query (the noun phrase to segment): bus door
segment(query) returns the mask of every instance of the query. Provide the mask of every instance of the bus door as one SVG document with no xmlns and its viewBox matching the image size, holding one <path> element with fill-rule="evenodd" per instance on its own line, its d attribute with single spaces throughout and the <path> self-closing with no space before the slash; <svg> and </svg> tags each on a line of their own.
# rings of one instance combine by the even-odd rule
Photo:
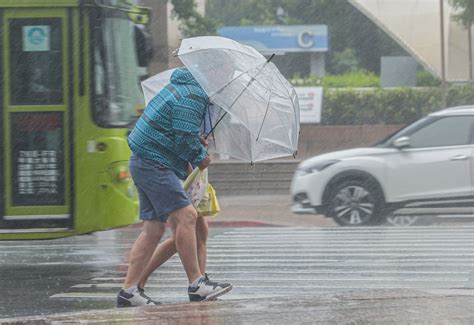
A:
<svg viewBox="0 0 474 325">
<path fill-rule="evenodd" d="M 63 231 L 72 228 L 73 224 L 71 208 L 71 162 L 72 126 L 70 122 L 72 111 L 71 88 L 71 49 L 72 45 L 70 25 L 72 21 L 71 9 L 49 8 L 40 8 L 22 9 L 17 8 L 0 10 L 1 35 L 0 50 L 1 57 L 0 128 L 1 135 L 0 172 L 0 232 L 26 232 Z"/>
</svg>

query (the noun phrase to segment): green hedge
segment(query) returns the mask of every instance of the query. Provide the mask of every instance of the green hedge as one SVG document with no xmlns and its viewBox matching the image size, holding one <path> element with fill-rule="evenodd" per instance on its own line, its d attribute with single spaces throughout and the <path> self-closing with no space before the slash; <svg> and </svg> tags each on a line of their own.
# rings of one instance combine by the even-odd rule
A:
<svg viewBox="0 0 474 325">
<path fill-rule="evenodd" d="M 360 70 L 340 75 L 327 75 L 323 77 L 315 76 L 313 75 L 302 78 L 298 76 L 296 76 L 289 81 L 295 86 L 320 86 L 332 88 L 351 87 L 380 87 L 380 78 L 374 74 L 370 72 Z"/>
<path fill-rule="evenodd" d="M 325 89 L 323 99 L 321 124 L 326 125 L 352 125 L 375 124 L 408 124 L 431 112 L 439 110 L 441 106 L 441 88 L 409 88 L 389 89 L 375 88 L 364 90 L 338 89 Z M 448 91 L 447 100 L 447 107 L 474 104 L 474 85 L 467 86 L 451 86 Z"/>
</svg>

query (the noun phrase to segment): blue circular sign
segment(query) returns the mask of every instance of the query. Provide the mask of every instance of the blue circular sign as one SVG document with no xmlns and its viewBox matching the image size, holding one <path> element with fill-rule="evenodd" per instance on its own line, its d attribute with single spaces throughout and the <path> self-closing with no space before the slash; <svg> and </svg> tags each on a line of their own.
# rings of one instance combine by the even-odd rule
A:
<svg viewBox="0 0 474 325">
<path fill-rule="evenodd" d="M 44 29 L 37 27 L 33 27 L 35 28 L 31 28 L 28 33 L 28 39 L 30 43 L 34 45 L 38 45 L 44 42 L 47 36 L 45 31 L 44 30 Z"/>
</svg>

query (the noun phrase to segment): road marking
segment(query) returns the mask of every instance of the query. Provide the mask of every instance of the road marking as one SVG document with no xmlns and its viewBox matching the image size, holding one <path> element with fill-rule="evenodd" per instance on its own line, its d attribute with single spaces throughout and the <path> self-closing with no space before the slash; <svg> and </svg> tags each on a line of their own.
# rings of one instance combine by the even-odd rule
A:
<svg viewBox="0 0 474 325">
<path fill-rule="evenodd" d="M 384 271 L 375 271 L 371 270 L 367 271 L 341 271 L 337 270 L 337 275 L 346 274 L 357 274 L 361 275 L 380 274 L 385 274 L 383 275 L 391 274 L 400 275 L 398 274 L 411 275 L 468 275 L 472 272 L 466 271 L 467 272 L 459 271 L 446 272 L 440 271 L 394 271 L 390 272 Z M 211 275 L 220 274 L 247 274 L 245 275 L 254 274 L 264 274 L 270 276 L 273 274 L 288 274 L 288 271 L 247 271 L 243 270 L 239 271 L 217 271 L 213 270 Z M 156 281 L 163 282 L 161 277 L 170 274 L 182 274 L 182 271 L 156 271 Z M 92 281 L 124 281 L 126 277 L 98 277 L 90 279 Z M 299 271 L 294 274 L 297 275 L 329 274 L 333 274 L 335 272 L 327 271 Z M 155 281 L 154 277 L 150 282 Z M 166 280 L 171 280 L 170 278 L 166 278 Z M 178 279 L 185 279 L 184 277 Z"/>
<path fill-rule="evenodd" d="M 463 230 L 474 230 L 474 226 L 426 226 L 404 227 L 392 227 L 380 226 L 358 227 L 354 228 L 348 227 L 302 227 L 294 226 L 296 227 L 273 228 L 263 228 L 259 227 L 251 228 L 236 228 L 225 232 L 225 234 L 231 235 L 237 233 L 273 233 L 271 232 L 280 233 L 285 233 L 297 231 L 302 232 L 320 232 L 343 233 L 349 233 L 366 232 L 370 233 L 379 232 L 416 232 L 420 231 L 429 232 L 445 232 Z"/>
<path fill-rule="evenodd" d="M 250 228 L 229 230 L 208 240 L 208 270 L 212 279 L 231 281 L 234 285 L 234 290 L 222 300 L 306 294 L 312 290 L 318 290 L 322 292 L 354 290 L 406 288 L 429 289 L 469 288 L 474 286 L 474 227 L 398 229 L 377 227 L 358 229 L 329 228 L 324 229 L 284 228 Z M 75 251 L 72 256 L 81 256 L 106 254 L 110 258 L 93 261 L 103 267 L 100 273 L 95 272 L 91 280 L 75 284 L 66 292 L 51 297 L 83 301 L 102 299 L 113 300 L 121 286 L 128 264 L 116 253 L 131 249 L 131 244 L 114 247 L 78 246 L 64 247 Z M 151 275 L 147 285 L 147 295 L 165 301 L 186 300 L 187 282 L 180 259 L 176 256 Z M 18 247 L 22 252 L 26 247 Z"/>
</svg>

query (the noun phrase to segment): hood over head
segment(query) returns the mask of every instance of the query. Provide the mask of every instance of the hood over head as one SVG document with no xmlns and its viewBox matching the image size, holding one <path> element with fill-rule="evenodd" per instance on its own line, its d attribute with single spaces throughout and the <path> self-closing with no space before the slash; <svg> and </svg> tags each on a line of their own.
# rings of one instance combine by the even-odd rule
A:
<svg viewBox="0 0 474 325">
<path fill-rule="evenodd" d="M 172 74 L 170 80 L 172 84 L 182 84 L 200 86 L 199 84 L 194 77 L 189 71 L 188 69 L 184 68 L 177 68 Z"/>
</svg>

